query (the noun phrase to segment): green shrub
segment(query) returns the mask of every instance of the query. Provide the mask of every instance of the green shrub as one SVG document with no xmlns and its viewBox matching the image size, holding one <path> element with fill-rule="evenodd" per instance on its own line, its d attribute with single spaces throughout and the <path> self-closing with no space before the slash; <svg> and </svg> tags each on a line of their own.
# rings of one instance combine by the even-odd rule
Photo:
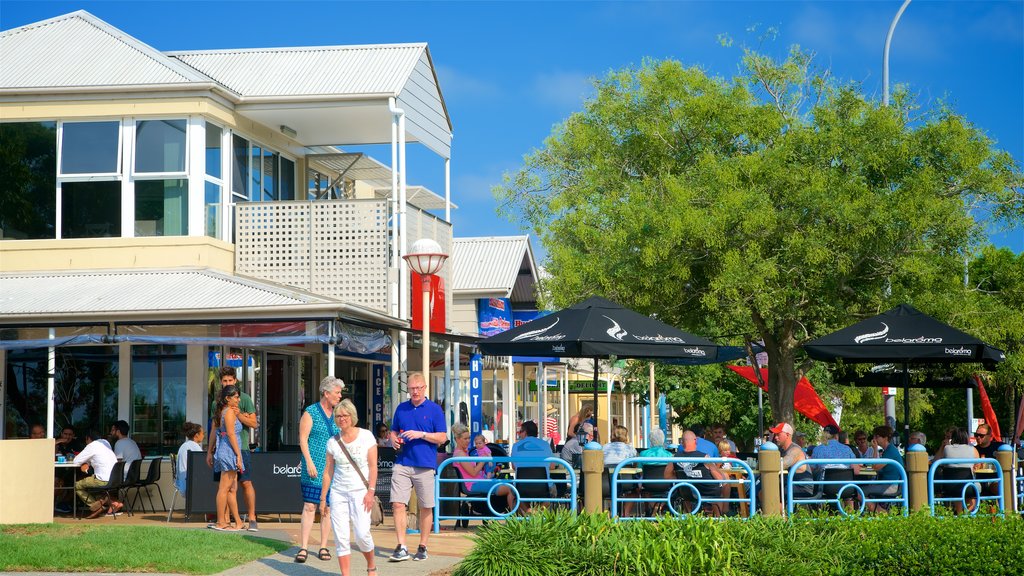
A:
<svg viewBox="0 0 1024 576">
<path fill-rule="evenodd" d="M 503 523 L 493 522 L 478 532 L 475 547 L 457 568 L 452 576 L 557 575 L 586 576 L 631 576 L 704 574 L 774 576 L 904 575 L 1017 574 L 1024 563 L 1024 520 L 1017 516 L 1005 519 L 959 517 L 935 518 L 924 514 L 853 519 L 801 516 L 793 520 L 759 517 L 750 520 L 665 517 L 656 521 L 614 521 L 604 514 L 571 514 L 564 512 L 540 512 L 526 519 Z"/>
</svg>

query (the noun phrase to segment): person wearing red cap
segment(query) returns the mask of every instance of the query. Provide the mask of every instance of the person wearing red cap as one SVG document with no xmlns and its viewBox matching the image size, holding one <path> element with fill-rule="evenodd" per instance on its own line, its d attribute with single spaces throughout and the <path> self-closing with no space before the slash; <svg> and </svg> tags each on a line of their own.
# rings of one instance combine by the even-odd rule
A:
<svg viewBox="0 0 1024 576">
<path fill-rule="evenodd" d="M 809 467 L 805 465 L 795 466 L 801 461 L 807 458 L 801 447 L 793 442 L 794 429 L 789 423 L 781 422 L 769 430 L 775 434 L 775 443 L 779 446 L 783 469 L 788 471 L 795 481 L 811 481 L 813 477 Z M 796 484 L 793 489 L 794 498 L 803 498 L 811 496 L 814 490 L 813 484 Z"/>
</svg>

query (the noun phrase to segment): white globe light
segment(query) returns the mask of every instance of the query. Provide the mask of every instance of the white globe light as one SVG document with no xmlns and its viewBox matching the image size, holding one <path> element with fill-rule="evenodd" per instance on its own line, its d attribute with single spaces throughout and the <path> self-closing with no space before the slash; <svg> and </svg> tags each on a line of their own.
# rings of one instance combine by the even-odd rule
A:
<svg viewBox="0 0 1024 576">
<path fill-rule="evenodd" d="M 441 246 L 435 241 L 429 238 L 422 238 L 413 243 L 411 250 L 405 257 L 411 269 L 418 274 L 423 275 L 433 275 L 440 271 L 448 256 L 442 252 Z"/>
</svg>

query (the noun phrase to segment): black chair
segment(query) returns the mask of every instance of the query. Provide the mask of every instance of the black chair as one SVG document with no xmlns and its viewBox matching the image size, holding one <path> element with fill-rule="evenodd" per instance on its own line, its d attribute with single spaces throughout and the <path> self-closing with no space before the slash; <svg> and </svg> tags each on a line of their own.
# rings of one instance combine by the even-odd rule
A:
<svg viewBox="0 0 1024 576">
<path fill-rule="evenodd" d="M 515 482 L 515 487 L 519 494 L 521 499 L 540 498 L 550 498 L 552 490 L 552 483 L 526 482 Z M 516 469 L 516 480 L 527 480 L 548 479 L 547 470 L 546 466 L 538 467 L 523 467 L 521 466 Z"/>
<path fill-rule="evenodd" d="M 694 510 L 692 505 L 696 504 L 696 495 L 694 495 L 692 490 L 687 487 L 683 487 L 675 491 L 673 502 L 673 506 L 678 510 L 685 509 L 695 514 L 700 510 Z M 721 485 L 709 482 L 692 483 L 701 497 L 702 507 L 709 508 L 712 504 L 705 501 L 709 498 L 719 498 L 721 494 Z M 698 479 L 687 476 L 683 470 L 676 468 L 675 475 L 678 480 L 690 481 Z M 701 470 L 702 475 L 698 480 L 709 480 L 714 479 L 710 472 L 705 468 Z"/>
<path fill-rule="evenodd" d="M 103 494 L 108 498 L 113 498 L 112 494 L 119 495 L 121 489 L 124 484 L 124 462 L 118 461 L 112 468 L 109 480 L 103 485 L 86 488 L 86 491 L 90 493 Z"/>
<path fill-rule="evenodd" d="M 645 481 L 641 484 L 641 498 L 654 498 L 667 499 L 668 494 L 672 487 L 672 482 L 664 479 L 665 464 L 645 464 L 643 467 L 642 479 Z M 651 506 L 654 511 L 658 511 L 664 508 L 664 503 L 652 503 L 646 503 Z"/>
<path fill-rule="evenodd" d="M 960 467 L 947 465 L 939 467 L 943 480 L 957 480 L 960 482 L 941 483 L 941 493 L 944 498 L 961 498 L 964 493 L 964 486 L 968 484 L 975 479 L 974 474 L 972 469 L 968 467 Z M 969 489 L 966 494 L 970 497 L 974 495 L 974 491 Z"/>
<path fill-rule="evenodd" d="M 162 490 L 158 483 L 161 477 L 161 471 L 162 457 L 158 457 L 150 461 L 150 464 L 145 478 L 136 483 L 132 487 L 136 489 L 136 498 L 142 503 L 140 492 L 142 488 L 146 488 L 146 496 L 150 503 L 151 511 L 156 512 L 151 498 L 150 487 L 156 486 L 164 510 L 167 508 L 162 495 Z M 143 511 L 145 511 L 144 504 Z"/>
<path fill-rule="evenodd" d="M 137 497 L 138 486 L 141 476 L 141 467 L 143 462 L 140 458 L 139 460 L 134 460 L 129 464 L 127 474 L 119 491 L 119 497 L 125 505 L 125 509 L 130 516 L 133 515 L 133 507 L 131 502 L 128 498 L 128 490 L 135 488 Z"/>
<path fill-rule="evenodd" d="M 489 518 L 494 518 L 493 514 L 485 502 L 479 501 L 460 501 L 459 516 L 481 516 L 482 523 L 486 524 Z M 455 470 L 458 477 L 461 481 L 457 483 L 459 494 L 463 496 L 479 497 L 485 495 L 479 492 L 470 492 L 466 490 L 465 485 L 466 478 L 458 466 L 449 467 Z M 490 497 L 490 503 L 494 510 L 503 513 L 508 511 L 508 507 L 506 497 L 495 494 Z M 470 519 L 456 520 L 456 530 L 459 526 L 468 528 Z"/>
</svg>

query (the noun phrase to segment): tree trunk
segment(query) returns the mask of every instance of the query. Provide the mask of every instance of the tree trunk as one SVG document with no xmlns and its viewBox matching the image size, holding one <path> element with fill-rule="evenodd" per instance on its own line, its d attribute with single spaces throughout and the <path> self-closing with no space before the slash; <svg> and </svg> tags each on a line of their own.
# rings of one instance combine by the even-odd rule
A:
<svg viewBox="0 0 1024 576">
<path fill-rule="evenodd" d="M 773 422 L 787 422 L 792 424 L 794 420 L 794 398 L 797 379 L 795 361 L 795 343 L 790 335 L 781 335 L 776 339 L 766 339 L 766 348 L 769 358 L 769 377 L 768 381 L 769 399 Z"/>
</svg>

